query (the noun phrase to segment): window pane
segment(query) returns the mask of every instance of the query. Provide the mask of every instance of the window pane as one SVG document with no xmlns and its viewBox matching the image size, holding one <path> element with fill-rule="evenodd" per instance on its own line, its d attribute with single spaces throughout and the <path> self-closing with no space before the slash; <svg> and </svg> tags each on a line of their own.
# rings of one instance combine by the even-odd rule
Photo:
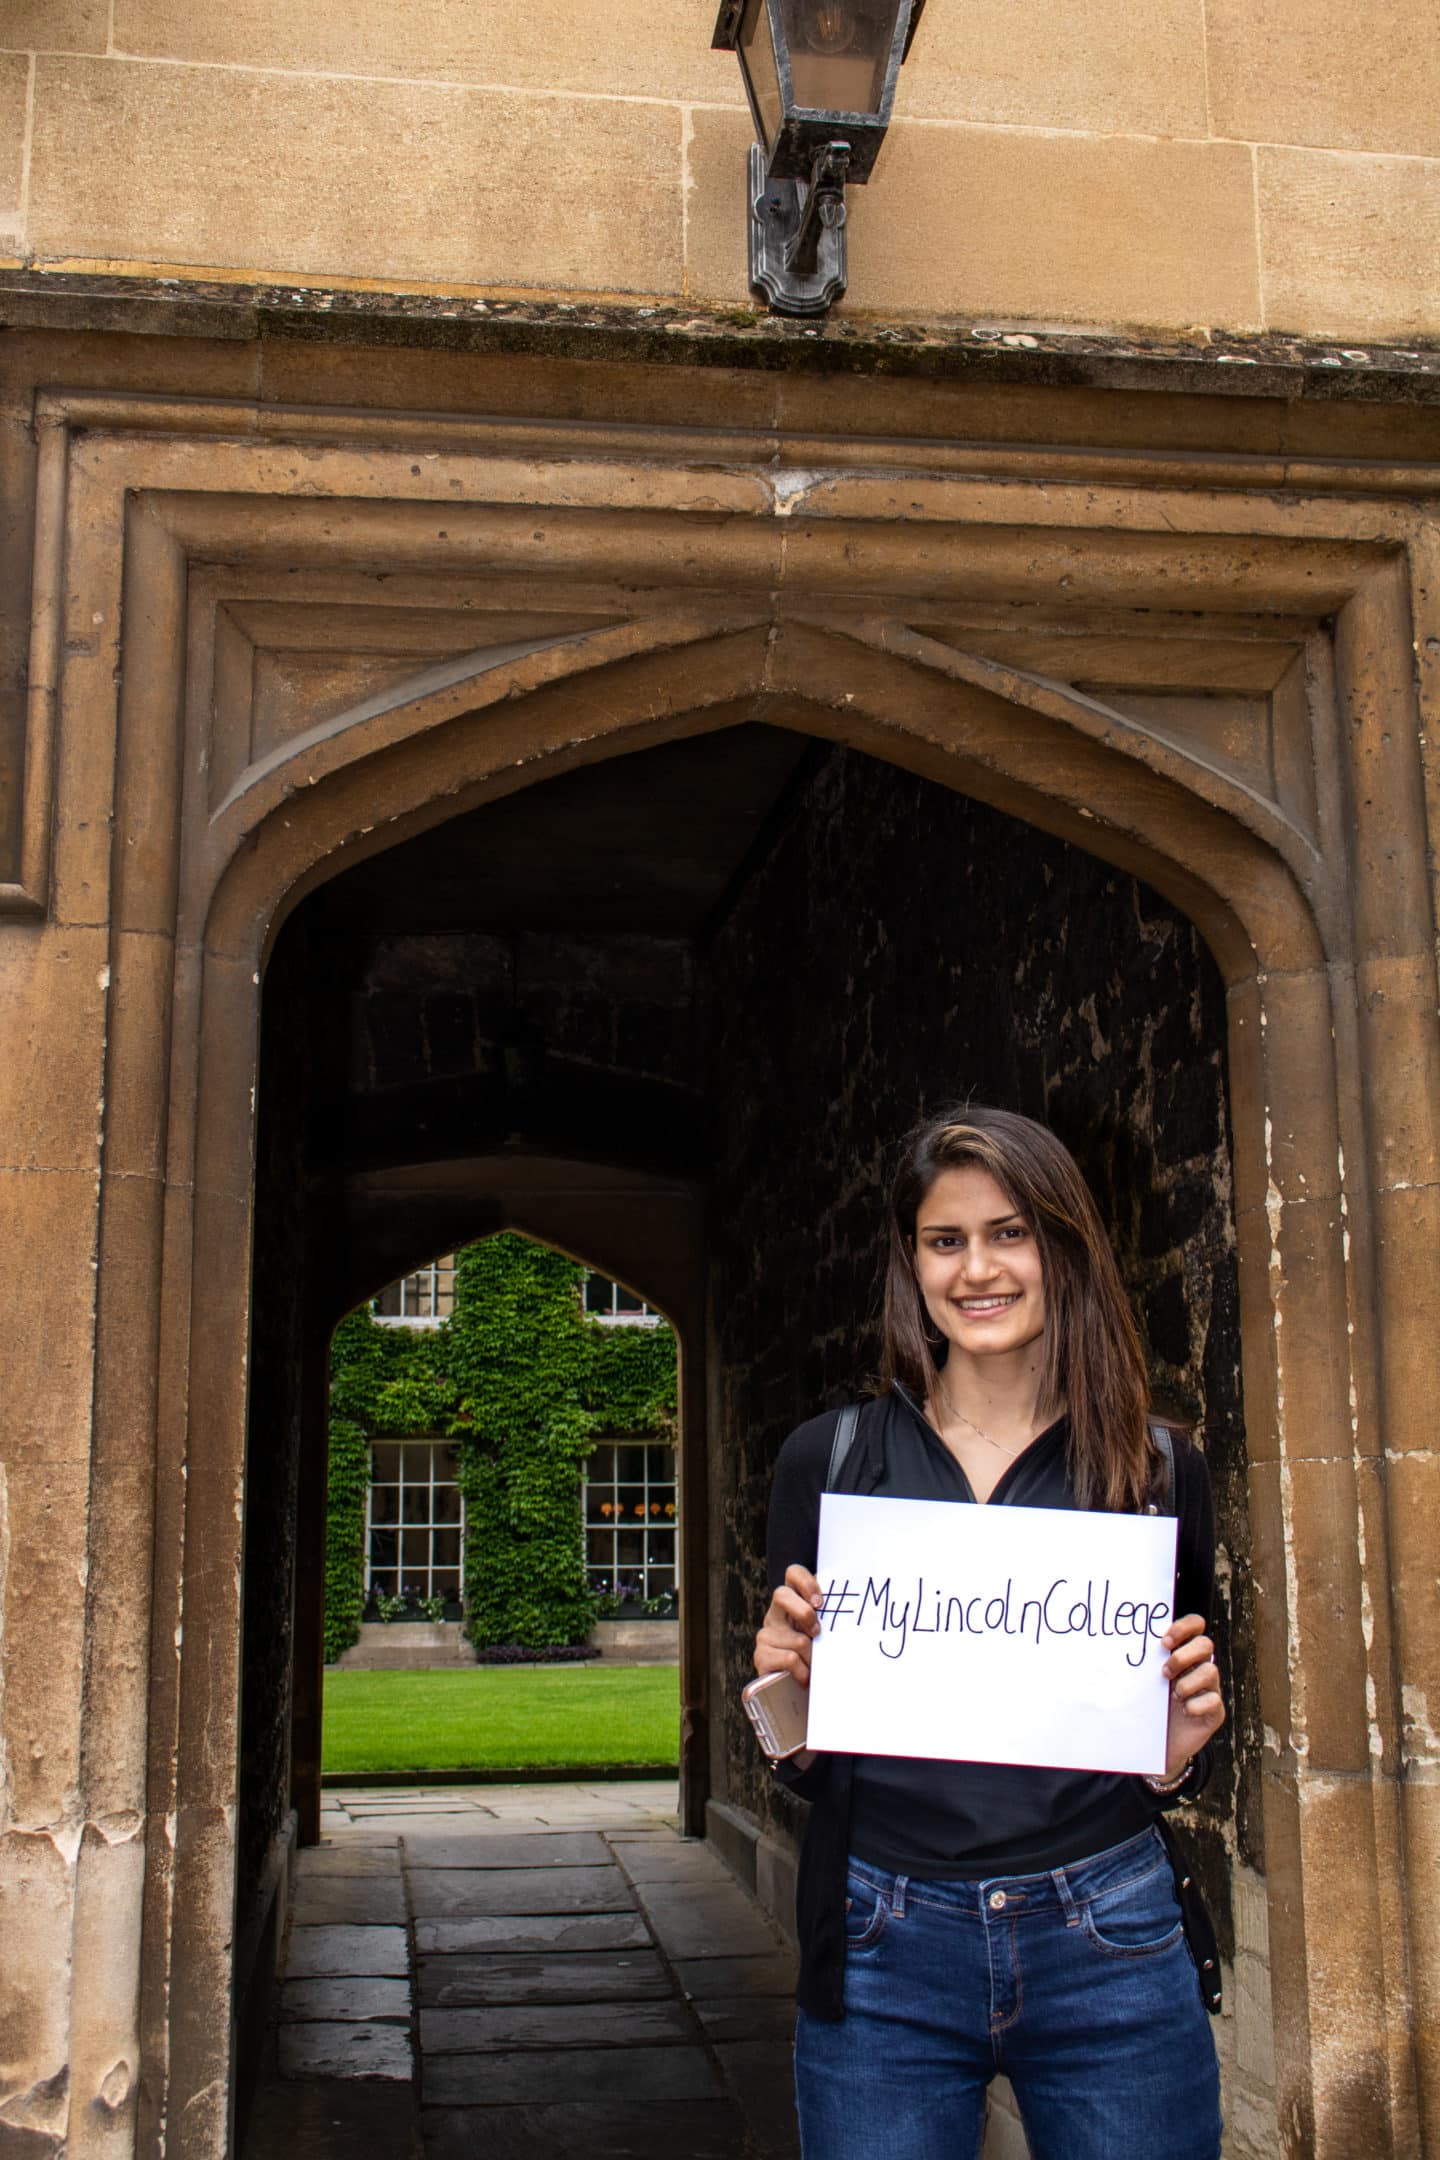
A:
<svg viewBox="0 0 1440 2160">
<path fill-rule="evenodd" d="M 407 1524 L 423 1524 L 429 1521 L 430 1495 L 428 1486 L 407 1486 L 403 1490 L 403 1521 Z"/>
<path fill-rule="evenodd" d="M 616 1551 L 617 1565 L 623 1568 L 643 1564 L 645 1544 L 645 1533 L 639 1529 L 621 1531 L 616 1540 Z"/>
<path fill-rule="evenodd" d="M 460 1534 L 458 1530 L 437 1530 L 433 1537 L 433 1561 L 436 1567 L 458 1567 L 460 1558 Z"/>
<path fill-rule="evenodd" d="M 674 1530 L 652 1528 L 648 1534 L 648 1556 L 651 1561 L 669 1564 L 674 1562 Z"/>
<path fill-rule="evenodd" d="M 401 1553 L 402 1566 L 407 1578 L 407 1588 L 412 1573 L 423 1573 L 428 1566 L 430 1534 L 427 1530 L 406 1529 L 402 1534 Z"/>
<path fill-rule="evenodd" d="M 760 123 L 764 131 L 767 154 L 773 148 L 782 116 L 782 99 L 776 70 L 774 49 L 764 0 L 749 0 L 739 35 L 739 49 L 759 110 Z"/>
<path fill-rule="evenodd" d="M 372 1567 L 371 1574 L 371 1591 L 377 1595 L 390 1596 L 397 1594 L 397 1577 L 393 1569 L 377 1570 Z"/>
<path fill-rule="evenodd" d="M 433 1594 L 457 1598 L 460 1594 L 460 1579 L 458 1569 L 445 1569 L 437 1568 L 432 1576 Z"/>
<path fill-rule="evenodd" d="M 612 1309 L 614 1286 L 610 1280 L 592 1272 L 586 1277 L 584 1285 L 584 1307 L 587 1312 L 600 1314 L 607 1313 Z"/>
<path fill-rule="evenodd" d="M 376 1530 L 371 1533 L 370 1546 L 370 1555 L 372 1574 L 377 1567 L 392 1568 L 399 1562 L 398 1534 L 392 1530 Z"/>
<path fill-rule="evenodd" d="M 607 1566 L 612 1564 L 614 1539 L 610 1532 L 591 1529 L 588 1534 L 587 1541 L 588 1560 L 594 1565 Z"/>
<path fill-rule="evenodd" d="M 782 13 L 790 39 L 795 103 L 801 107 L 842 112 L 878 113 L 897 16 L 897 0 L 783 0 Z"/>
<path fill-rule="evenodd" d="M 643 1302 L 638 1296 L 621 1285 L 617 1283 L 614 1287 L 614 1299 L 613 1310 L 618 1313 L 639 1313 L 645 1310 Z"/>
<path fill-rule="evenodd" d="M 639 1445 L 627 1445 L 617 1450 L 619 1465 L 618 1475 L 625 1481 L 638 1483 L 644 1480 L 650 1451 Z"/>
<path fill-rule="evenodd" d="M 388 1524 L 398 1521 L 399 1505 L 399 1488 L 394 1486 L 377 1486 L 371 1489 L 371 1524 Z"/>
<path fill-rule="evenodd" d="M 392 1443 L 376 1443 L 372 1449 L 372 1476 L 375 1482 L 385 1484 L 395 1483 L 399 1481 L 401 1451 L 399 1445 Z"/>
<path fill-rule="evenodd" d="M 458 1486 L 445 1484 L 436 1486 L 434 1494 L 434 1519 L 437 1523 L 458 1524 L 461 1519 L 461 1496 Z"/>
<path fill-rule="evenodd" d="M 651 1567 L 648 1576 L 649 1595 L 660 1595 L 673 1592 L 675 1587 L 675 1574 L 673 1568 L 663 1567 Z"/>
</svg>

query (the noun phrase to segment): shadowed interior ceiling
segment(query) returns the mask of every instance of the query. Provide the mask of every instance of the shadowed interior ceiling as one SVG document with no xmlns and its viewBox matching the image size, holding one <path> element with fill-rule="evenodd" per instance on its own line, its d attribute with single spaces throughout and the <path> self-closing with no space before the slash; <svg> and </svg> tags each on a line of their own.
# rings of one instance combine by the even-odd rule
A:
<svg viewBox="0 0 1440 2160">
<path fill-rule="evenodd" d="M 332 930 L 393 936 L 556 931 L 699 938 L 715 916 L 792 777 L 813 748 L 805 736 L 752 723 L 621 756 L 545 781 L 446 823 L 356 867 L 327 885 L 321 897 L 322 919 Z"/>
</svg>

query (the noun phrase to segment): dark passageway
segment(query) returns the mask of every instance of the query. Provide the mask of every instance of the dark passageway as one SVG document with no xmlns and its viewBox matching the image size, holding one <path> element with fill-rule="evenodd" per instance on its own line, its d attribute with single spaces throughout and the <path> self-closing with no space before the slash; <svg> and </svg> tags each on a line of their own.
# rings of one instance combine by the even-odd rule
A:
<svg viewBox="0 0 1440 2160">
<path fill-rule="evenodd" d="M 261 2059 L 291 1807 L 303 1847 L 320 1835 L 318 1774 L 325 1344 L 338 1317 L 426 1256 L 509 1226 L 583 1255 L 673 1314 L 682 1348 L 681 1828 L 708 1835 L 782 1919 L 798 1815 L 770 1782 L 732 1711 L 761 1602 L 764 1503 L 775 1452 L 793 1424 L 862 1390 L 872 1362 L 880 1197 L 889 1150 L 920 1109 L 970 1092 L 1049 1119 L 1078 1155 L 1105 1211 L 1148 1338 L 1157 1404 L 1203 1423 L 1219 1510 L 1230 1609 L 1219 1617 L 1225 1653 L 1250 1639 L 1250 1603 L 1221 978 L 1192 924 L 1153 891 L 1060 840 L 872 757 L 756 722 L 635 753 L 525 789 L 373 857 L 303 900 L 278 937 L 264 987 L 248 1509 L 237 1996 L 252 2077 Z M 1259 1866 L 1257 1716 L 1245 1657 L 1232 1684 L 1233 1737 L 1195 1836 L 1229 1955 L 1230 1864 L 1221 1825 L 1235 1807 L 1242 1864 Z"/>
</svg>

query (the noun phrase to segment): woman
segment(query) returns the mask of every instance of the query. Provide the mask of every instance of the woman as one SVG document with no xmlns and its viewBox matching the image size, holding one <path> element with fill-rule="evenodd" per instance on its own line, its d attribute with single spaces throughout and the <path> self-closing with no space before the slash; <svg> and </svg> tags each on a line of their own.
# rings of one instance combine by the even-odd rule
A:
<svg viewBox="0 0 1440 2160">
<path fill-rule="evenodd" d="M 1175 1872 L 1154 1823 L 1163 1808 L 1204 1783 L 1210 1741 L 1225 1717 L 1207 1622 L 1213 1575 L 1213 1518 L 1204 1460 L 1182 1434 L 1172 1433 L 1173 1481 L 1152 1436 L 1140 1339 L 1095 1205 L 1071 1156 L 1047 1128 L 1001 1109 L 966 1107 L 912 1134 L 893 1190 L 880 1395 L 866 1406 L 833 1484 L 842 1492 L 976 1504 L 1140 1511 L 1158 1506 L 1179 1516 L 1175 1620 L 1164 1638 L 1171 1695 L 1164 1779 L 925 1759 L 799 1755 L 776 1770 L 811 1805 L 797 1897 L 801 1952 L 796 2078 L 804 2160 L 969 2160 L 980 2151 L 989 2079 L 1009 2076 L 1037 2160 L 1219 2160 L 1219 2079 L 1203 1996 L 1219 2005 L 1213 1942 L 1196 1958 L 1186 1940 Z M 755 1644 L 755 1669 L 807 1681 L 820 1592 L 814 1573 L 820 1495 L 830 1471 L 836 1413 L 806 1423 L 784 1445 L 773 1482 L 769 1532 L 770 1604 Z"/>
</svg>

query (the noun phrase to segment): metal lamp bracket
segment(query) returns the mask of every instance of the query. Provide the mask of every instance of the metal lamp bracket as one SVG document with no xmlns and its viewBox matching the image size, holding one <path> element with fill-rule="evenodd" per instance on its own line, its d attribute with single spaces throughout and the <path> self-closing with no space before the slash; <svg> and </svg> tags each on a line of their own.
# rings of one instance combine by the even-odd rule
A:
<svg viewBox="0 0 1440 2160">
<path fill-rule="evenodd" d="M 752 286 L 763 295 L 773 313 L 798 317 L 822 316 L 845 293 L 847 281 L 845 182 L 851 155 L 850 145 L 842 140 L 826 144 L 815 156 L 810 182 L 767 178 L 764 153 L 758 145 L 751 145 L 749 165 L 750 201 L 750 277 Z"/>
</svg>

